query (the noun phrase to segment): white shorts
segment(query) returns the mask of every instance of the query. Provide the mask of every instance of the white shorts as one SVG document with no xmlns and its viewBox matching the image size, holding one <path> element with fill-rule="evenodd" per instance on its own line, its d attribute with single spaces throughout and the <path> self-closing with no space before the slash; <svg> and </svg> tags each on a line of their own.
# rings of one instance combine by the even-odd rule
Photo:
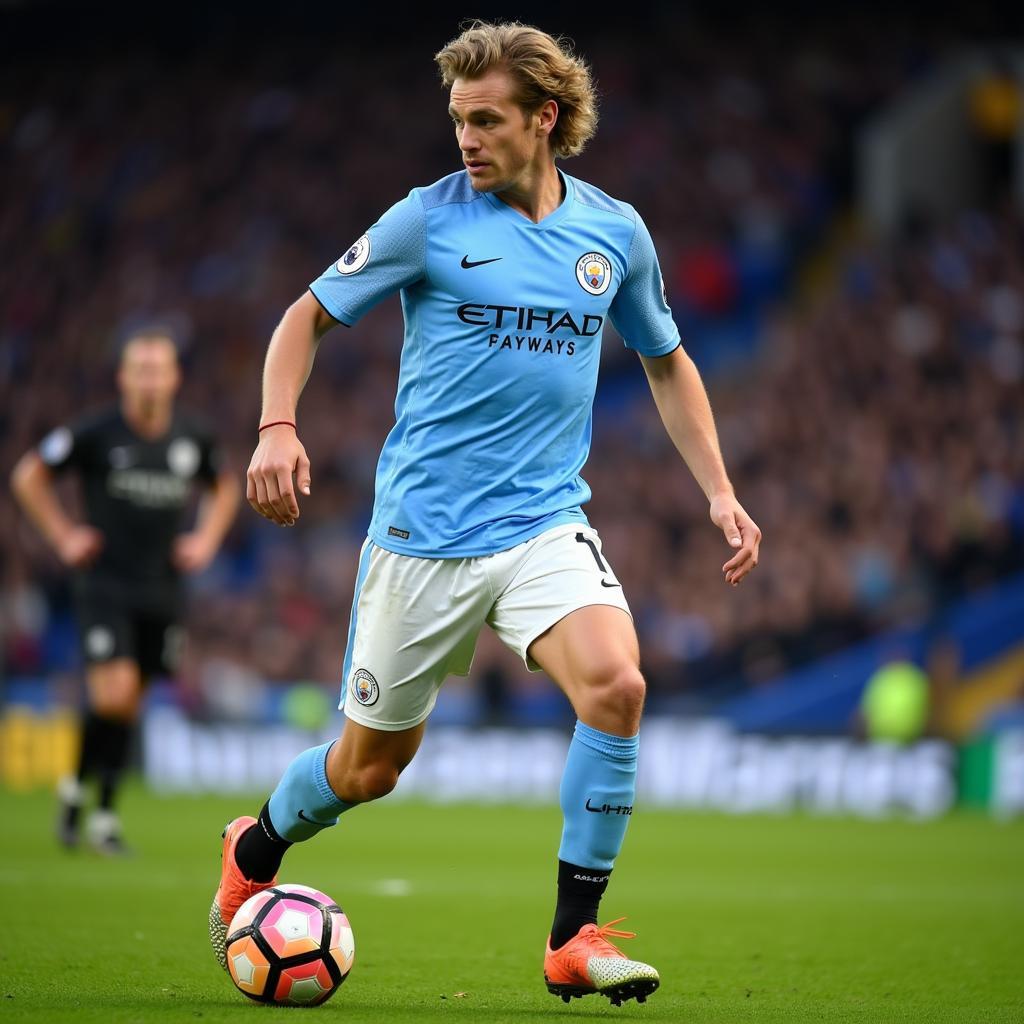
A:
<svg viewBox="0 0 1024 1024">
<path fill-rule="evenodd" d="M 531 672 L 540 669 L 526 654 L 532 642 L 567 614 L 588 605 L 612 605 L 630 613 L 622 588 L 604 557 L 597 531 L 586 525 L 565 523 L 507 550 L 473 558 L 429 559 L 393 553 L 366 539 L 361 552 L 344 665 L 340 707 L 351 720 L 377 730 L 394 731 L 409 729 L 423 722 L 433 709 L 439 689 L 448 675 L 469 675 L 479 630 L 486 621 L 507 646 L 520 655 Z"/>
</svg>

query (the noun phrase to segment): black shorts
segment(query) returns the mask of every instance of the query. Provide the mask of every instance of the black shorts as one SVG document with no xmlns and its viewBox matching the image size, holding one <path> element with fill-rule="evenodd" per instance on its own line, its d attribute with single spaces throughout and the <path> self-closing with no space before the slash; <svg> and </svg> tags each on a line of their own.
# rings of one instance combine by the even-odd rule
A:
<svg viewBox="0 0 1024 1024">
<path fill-rule="evenodd" d="M 175 675 L 179 664 L 184 636 L 176 610 L 140 609 L 106 595 L 80 595 L 76 605 L 82 654 L 86 665 L 102 664 L 118 658 L 127 658 L 137 662 L 143 677 Z"/>
</svg>

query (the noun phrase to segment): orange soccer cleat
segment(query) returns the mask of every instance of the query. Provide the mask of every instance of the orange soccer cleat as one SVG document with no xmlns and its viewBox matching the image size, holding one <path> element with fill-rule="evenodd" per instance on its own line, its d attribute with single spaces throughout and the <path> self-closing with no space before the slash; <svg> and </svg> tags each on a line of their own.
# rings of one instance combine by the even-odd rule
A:
<svg viewBox="0 0 1024 1024">
<path fill-rule="evenodd" d="M 626 918 L 620 918 L 602 926 L 587 924 L 563 946 L 553 951 L 548 940 L 544 963 L 544 973 L 548 991 L 568 1002 L 573 998 L 595 993 L 605 994 L 615 1006 L 634 997 L 640 1004 L 658 988 L 660 981 L 657 969 L 647 964 L 629 959 L 606 937 L 635 938 L 635 933 L 613 929 L 614 925 Z"/>
<path fill-rule="evenodd" d="M 242 816 L 228 823 L 223 832 L 221 878 L 210 910 L 209 921 L 210 938 L 214 953 L 221 967 L 227 971 L 226 954 L 226 941 L 229 927 L 234 916 L 241 905 L 252 896 L 274 885 L 277 879 L 266 882 L 251 881 L 245 878 L 236 864 L 235 851 L 239 839 L 251 827 L 257 824 L 255 817 Z"/>
</svg>

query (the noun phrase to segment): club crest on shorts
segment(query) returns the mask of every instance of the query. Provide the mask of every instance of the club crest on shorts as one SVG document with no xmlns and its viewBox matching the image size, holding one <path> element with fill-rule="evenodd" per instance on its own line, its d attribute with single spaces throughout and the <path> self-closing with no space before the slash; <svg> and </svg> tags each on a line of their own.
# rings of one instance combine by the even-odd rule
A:
<svg viewBox="0 0 1024 1024">
<path fill-rule="evenodd" d="M 352 680 L 350 689 L 353 696 L 361 705 L 366 706 L 374 705 L 379 697 L 379 686 L 373 675 L 365 669 L 358 669 Z"/>
<path fill-rule="evenodd" d="M 370 242 L 368 234 L 364 234 L 353 244 L 336 264 L 336 268 L 341 275 L 351 275 L 362 269 L 368 261 L 370 254 Z"/>
<path fill-rule="evenodd" d="M 606 256 L 597 252 L 589 252 L 580 257 L 576 265 L 576 274 L 578 282 L 585 291 L 592 295 L 599 295 L 607 291 L 612 279 L 612 270 L 610 262 Z"/>
<path fill-rule="evenodd" d="M 88 630 L 85 636 L 85 645 L 88 655 L 95 660 L 107 660 L 113 655 L 115 648 L 115 635 L 109 627 L 102 625 L 93 625 Z"/>
</svg>

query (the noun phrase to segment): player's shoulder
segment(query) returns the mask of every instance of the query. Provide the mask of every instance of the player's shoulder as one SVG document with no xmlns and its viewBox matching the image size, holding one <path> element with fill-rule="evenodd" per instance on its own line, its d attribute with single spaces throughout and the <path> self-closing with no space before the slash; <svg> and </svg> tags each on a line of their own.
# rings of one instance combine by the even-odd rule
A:
<svg viewBox="0 0 1024 1024">
<path fill-rule="evenodd" d="M 53 426 L 38 444 L 38 452 L 46 464 L 55 467 L 63 466 L 75 452 L 79 458 L 87 451 L 99 449 L 112 443 L 119 421 L 119 412 L 116 406 L 110 406 L 84 412 L 74 419 Z"/>
<path fill-rule="evenodd" d="M 421 202 L 425 211 L 445 206 L 470 204 L 484 197 L 473 189 L 466 171 L 458 171 L 445 176 L 429 185 L 416 188 L 410 193 L 410 198 L 415 197 Z"/>
<path fill-rule="evenodd" d="M 584 180 L 566 175 L 573 183 L 575 202 L 581 206 L 600 214 L 606 214 L 623 219 L 631 230 L 635 226 L 638 215 L 636 210 L 631 204 L 613 197 L 595 185 Z"/>
</svg>

